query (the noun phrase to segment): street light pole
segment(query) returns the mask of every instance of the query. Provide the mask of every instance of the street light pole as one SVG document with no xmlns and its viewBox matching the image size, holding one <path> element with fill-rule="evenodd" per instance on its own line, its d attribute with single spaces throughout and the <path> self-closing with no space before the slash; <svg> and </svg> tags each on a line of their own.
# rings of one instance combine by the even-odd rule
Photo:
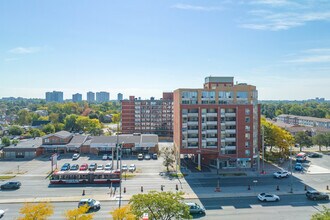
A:
<svg viewBox="0 0 330 220">
<path fill-rule="evenodd" d="M 265 152 L 264 139 L 264 126 L 262 126 L 262 173 L 263 175 L 265 171 L 264 170 L 265 153 L 264 150 Z"/>
<path fill-rule="evenodd" d="M 292 145 L 290 145 L 290 171 L 291 175 L 290 180 L 290 193 L 293 193 L 293 183 L 291 182 L 293 182 L 292 167 Z"/>
<path fill-rule="evenodd" d="M 120 186 L 119 193 L 120 193 L 119 198 L 119 209 L 121 206 L 121 190 L 122 186 L 121 188 L 122 182 L 122 147 L 124 142 L 122 142 L 122 145 L 120 147 L 120 184 L 119 188 Z M 117 155 L 117 159 L 118 161 L 118 157 Z M 125 177 L 126 179 L 126 175 L 125 173 Z"/>
</svg>

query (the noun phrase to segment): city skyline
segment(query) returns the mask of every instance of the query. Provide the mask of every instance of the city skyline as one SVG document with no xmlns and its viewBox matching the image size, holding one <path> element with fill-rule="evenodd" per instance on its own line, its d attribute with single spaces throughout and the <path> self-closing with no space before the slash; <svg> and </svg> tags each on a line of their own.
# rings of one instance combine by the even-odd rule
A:
<svg viewBox="0 0 330 220">
<path fill-rule="evenodd" d="M 330 33 L 329 29 L 330 13 L 330 2 L 319 0 L 310 0 L 294 1 L 290 0 L 212 1 L 176 1 L 170 0 L 165 2 L 142 1 L 125 4 L 120 1 L 102 1 L 97 4 L 91 2 L 69 1 L 44 2 L 34 1 L 10 1 L 3 3 L 0 12 L 0 25 L 3 31 L 0 49 L 0 76 L 3 82 L 0 86 L 0 97 L 44 98 L 47 91 L 63 91 L 65 99 L 69 99 L 76 93 L 85 94 L 89 91 L 108 91 L 114 100 L 117 93 L 123 93 L 126 100 L 130 95 L 144 99 L 152 97 L 160 98 L 163 92 L 171 92 L 179 88 L 198 88 L 206 76 L 233 76 L 238 83 L 245 83 L 256 86 L 259 94 L 258 100 L 303 100 L 320 97 L 330 100 Z"/>
</svg>

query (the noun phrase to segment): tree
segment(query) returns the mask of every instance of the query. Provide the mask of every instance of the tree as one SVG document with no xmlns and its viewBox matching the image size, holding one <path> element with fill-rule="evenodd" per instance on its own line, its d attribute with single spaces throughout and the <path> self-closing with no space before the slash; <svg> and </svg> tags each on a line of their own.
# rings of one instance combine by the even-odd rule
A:
<svg viewBox="0 0 330 220">
<path fill-rule="evenodd" d="M 54 213 L 53 205 L 47 202 L 41 202 L 36 204 L 32 203 L 25 203 L 22 208 L 21 208 L 19 213 L 23 215 L 24 216 L 17 218 L 20 220 L 45 220 Z"/>
<path fill-rule="evenodd" d="M 146 194 L 139 194 L 133 195 L 129 202 L 131 206 L 132 213 L 138 217 L 142 217 L 143 213 L 148 213 L 150 219 L 166 220 L 175 219 L 185 219 L 190 218 L 189 211 L 189 207 L 183 203 L 183 192 L 179 192 L 175 193 L 171 192 L 163 192 L 151 191 Z"/>
<path fill-rule="evenodd" d="M 17 123 L 20 125 L 29 125 L 31 123 L 32 119 L 32 117 L 29 111 L 25 109 L 23 109 L 19 111 L 18 114 Z"/>
<path fill-rule="evenodd" d="M 1 140 L 3 145 L 8 146 L 10 145 L 10 139 L 8 137 L 4 136 L 4 138 L 3 136 Z"/>
<path fill-rule="evenodd" d="M 89 209 L 87 205 L 87 204 L 74 209 L 68 210 L 66 211 L 64 215 L 66 220 L 92 220 L 94 218 L 93 214 L 85 214 L 87 213 Z"/>
<path fill-rule="evenodd" d="M 318 213 L 313 214 L 311 220 L 330 220 L 330 208 L 328 208 L 325 206 L 323 206 L 323 210 Z"/>
<path fill-rule="evenodd" d="M 167 171 L 168 173 L 169 171 L 169 167 L 174 167 L 175 160 L 174 155 L 174 150 L 169 147 L 166 147 L 161 150 L 161 154 L 164 159 L 163 164 L 166 167 Z"/>
<path fill-rule="evenodd" d="M 300 146 L 300 151 L 302 151 L 302 147 L 304 146 L 307 147 L 311 147 L 313 144 L 311 137 L 306 134 L 307 133 L 303 131 L 299 131 L 294 137 L 297 144 L 298 143 Z"/>
<path fill-rule="evenodd" d="M 67 115 L 64 120 L 65 130 L 69 131 L 73 131 L 77 130 L 76 119 L 77 121 L 78 116 L 74 114 L 70 114 L 72 115 Z"/>
<path fill-rule="evenodd" d="M 109 213 L 112 215 L 113 220 L 135 220 L 136 218 L 136 216 L 132 213 L 131 208 L 130 204 L 123 206 L 119 208 L 117 208 L 113 211 Z"/>
<path fill-rule="evenodd" d="M 14 135 L 21 135 L 24 131 L 24 129 L 19 126 L 15 125 L 14 125 L 10 127 L 9 130 L 9 134 Z"/>
<path fill-rule="evenodd" d="M 326 135 L 322 133 L 320 133 L 316 135 L 312 138 L 312 141 L 314 145 L 318 145 L 319 147 L 319 151 L 323 150 L 322 149 L 322 146 L 326 146 L 327 144 Z"/>
<path fill-rule="evenodd" d="M 46 133 L 47 134 L 55 133 L 55 126 L 54 125 L 49 123 L 50 124 L 47 124 L 42 127 L 42 131 Z"/>
</svg>

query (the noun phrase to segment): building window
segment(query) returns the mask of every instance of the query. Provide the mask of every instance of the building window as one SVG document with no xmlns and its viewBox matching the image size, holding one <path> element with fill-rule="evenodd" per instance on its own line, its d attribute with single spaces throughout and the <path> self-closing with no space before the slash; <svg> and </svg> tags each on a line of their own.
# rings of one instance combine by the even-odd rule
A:
<svg viewBox="0 0 330 220">
<path fill-rule="evenodd" d="M 246 156 L 250 156 L 250 150 L 245 150 L 245 154 Z"/>
<path fill-rule="evenodd" d="M 231 91 L 219 91 L 219 95 L 218 93 L 219 97 L 219 99 L 232 99 L 233 97 L 233 92 Z"/>
<path fill-rule="evenodd" d="M 245 115 L 250 115 L 250 109 L 246 108 L 245 111 Z"/>
<path fill-rule="evenodd" d="M 245 136 L 246 140 L 250 140 L 250 133 L 246 133 Z"/>
<path fill-rule="evenodd" d="M 250 117 L 245 117 L 245 121 L 246 123 L 250 123 Z"/>
<path fill-rule="evenodd" d="M 45 140 L 45 143 L 49 143 L 49 139 L 47 137 Z"/>
<path fill-rule="evenodd" d="M 250 126 L 246 125 L 245 127 L 245 131 L 248 132 L 250 131 Z"/>
<path fill-rule="evenodd" d="M 248 141 L 245 142 L 245 147 L 248 148 L 250 147 L 250 142 Z"/>
<path fill-rule="evenodd" d="M 244 91 L 237 91 L 236 96 L 238 98 L 243 99 L 247 99 L 248 97 L 248 92 Z"/>
</svg>

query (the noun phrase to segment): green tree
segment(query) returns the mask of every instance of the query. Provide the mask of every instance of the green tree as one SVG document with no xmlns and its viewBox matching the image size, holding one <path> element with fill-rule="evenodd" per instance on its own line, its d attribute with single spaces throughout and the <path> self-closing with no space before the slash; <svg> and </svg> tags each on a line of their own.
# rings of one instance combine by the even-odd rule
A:
<svg viewBox="0 0 330 220">
<path fill-rule="evenodd" d="M 17 115 L 18 116 L 17 121 L 18 124 L 21 125 L 27 125 L 31 124 L 32 119 L 32 115 L 31 114 L 28 110 L 24 109 L 23 109 L 19 111 Z"/>
<path fill-rule="evenodd" d="M 168 173 L 169 171 L 169 167 L 174 167 L 175 160 L 174 155 L 174 150 L 172 148 L 168 147 L 164 147 L 161 151 L 161 155 L 164 159 L 163 164 L 166 168 L 167 170 Z"/>
<path fill-rule="evenodd" d="M 67 115 L 64 120 L 65 130 L 70 131 L 77 131 L 77 126 L 76 121 L 78 117 L 77 115 L 73 114 L 69 115 Z"/>
<path fill-rule="evenodd" d="M 14 135 L 22 135 L 20 134 L 24 133 L 24 129 L 19 126 L 15 125 L 14 125 L 10 127 L 9 130 L 9 134 Z"/>
<path fill-rule="evenodd" d="M 55 133 L 55 126 L 54 125 L 49 123 L 50 124 L 47 124 L 42 127 L 42 131 L 46 133 L 47 134 Z"/>
<path fill-rule="evenodd" d="M 330 220 L 330 208 L 328 208 L 325 206 L 323 206 L 323 210 L 319 212 L 312 215 L 311 220 Z"/>
<path fill-rule="evenodd" d="M 63 123 L 56 123 L 54 124 L 55 132 L 57 132 L 63 130 L 64 130 L 65 126 Z"/>
<path fill-rule="evenodd" d="M 300 148 L 300 151 L 302 151 L 302 147 L 304 146 L 307 147 L 311 147 L 313 145 L 312 138 L 305 133 L 307 132 L 301 131 L 299 133 L 298 131 L 294 137 L 297 144 L 299 144 Z"/>
<path fill-rule="evenodd" d="M 35 128 L 30 129 L 28 132 L 27 132 L 25 136 L 30 137 L 34 137 L 32 138 L 37 137 L 41 137 L 45 135 L 45 133 L 39 129 Z"/>
<path fill-rule="evenodd" d="M 10 139 L 8 137 L 4 136 L 4 138 L 3 136 L 1 140 L 3 145 L 5 146 L 9 146 L 10 144 Z"/>
<path fill-rule="evenodd" d="M 130 204 L 123 206 L 119 208 L 117 208 L 113 211 L 109 213 L 112 215 L 113 220 L 135 220 L 136 218 L 136 216 L 132 213 L 131 208 Z"/>
<path fill-rule="evenodd" d="M 49 216 L 53 215 L 54 212 L 53 205 L 47 202 L 43 202 L 35 204 L 33 203 L 25 203 L 22 208 L 21 208 L 19 213 L 23 215 L 24 216 L 17 218 L 20 220 L 44 220 L 48 219 Z"/>
<path fill-rule="evenodd" d="M 68 220 L 91 220 L 95 217 L 94 216 L 93 214 L 85 214 L 87 213 L 89 209 L 87 205 L 85 205 L 74 209 L 68 210 L 64 213 L 65 219 Z"/>
<path fill-rule="evenodd" d="M 316 135 L 312 138 L 312 141 L 314 145 L 318 145 L 319 147 L 319 151 L 322 151 L 322 146 L 326 146 L 327 145 L 327 141 L 326 138 L 327 140 L 326 134 L 320 133 Z"/>
<path fill-rule="evenodd" d="M 138 217 L 138 218 L 142 217 L 143 213 L 148 213 L 150 219 L 166 220 L 175 219 L 183 219 L 192 218 L 189 214 L 189 207 L 183 203 L 183 197 L 184 193 L 182 192 L 172 193 L 174 192 L 163 192 L 151 191 L 146 194 L 139 194 L 133 195 L 129 202 L 131 206 L 132 213 Z"/>
</svg>

